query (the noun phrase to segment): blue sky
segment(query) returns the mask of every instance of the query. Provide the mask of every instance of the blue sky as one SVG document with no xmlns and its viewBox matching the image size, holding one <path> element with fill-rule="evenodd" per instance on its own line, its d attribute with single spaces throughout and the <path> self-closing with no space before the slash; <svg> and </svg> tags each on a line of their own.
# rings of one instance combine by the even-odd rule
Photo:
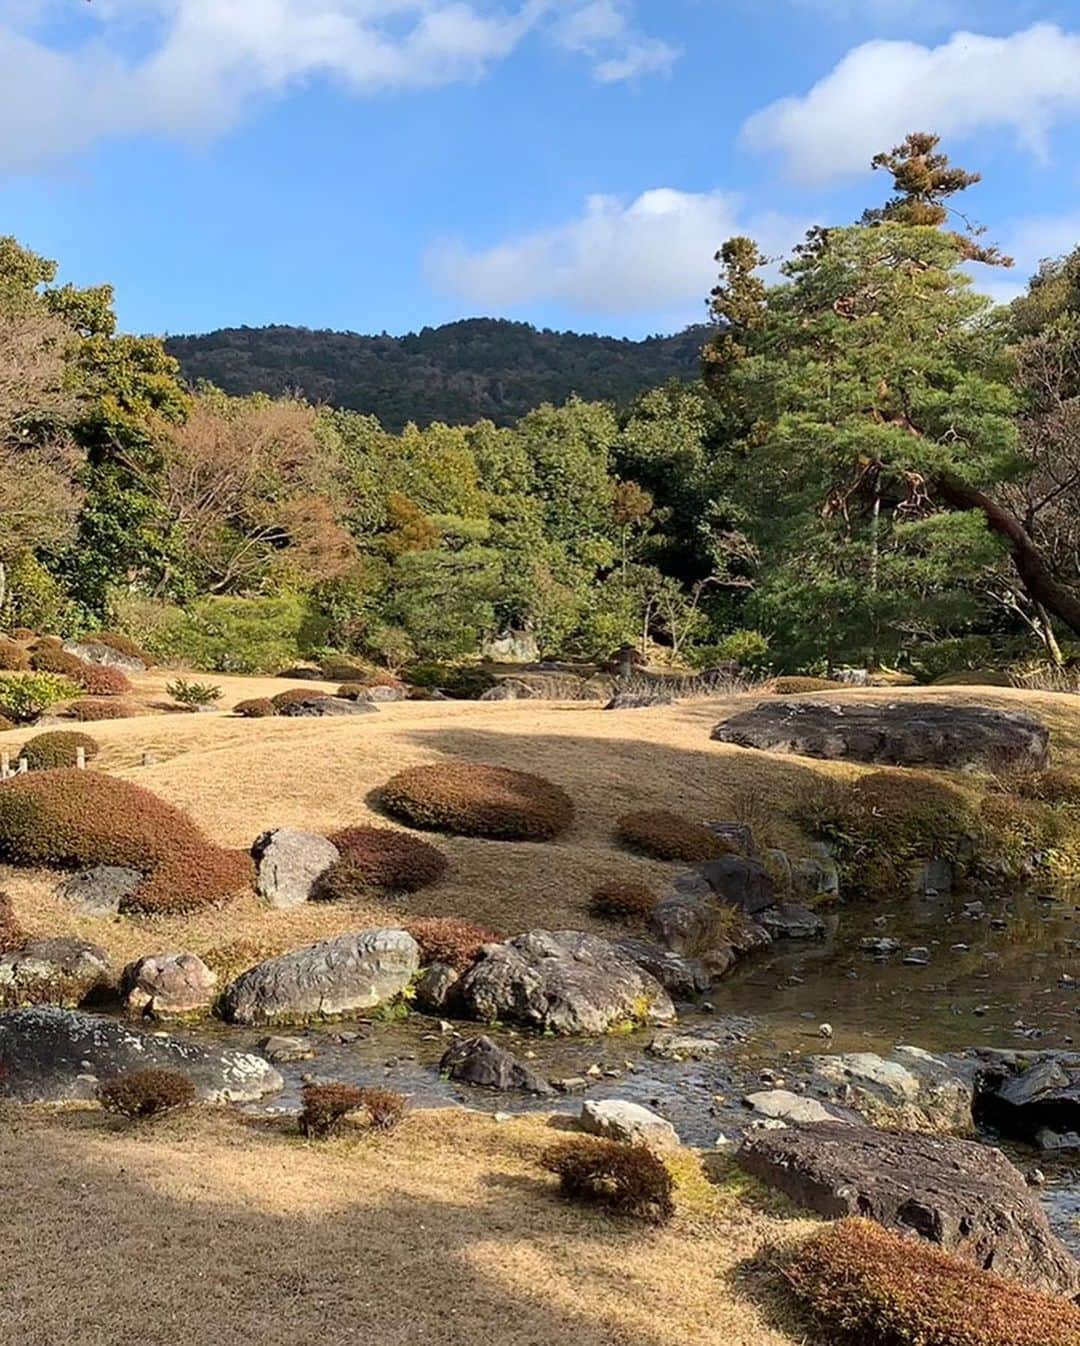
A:
<svg viewBox="0 0 1080 1346">
<path fill-rule="evenodd" d="M 0 230 L 59 260 L 65 280 L 115 283 L 121 323 L 130 330 L 177 333 L 272 322 L 397 333 L 477 313 L 636 337 L 700 319 L 718 244 L 732 232 L 750 232 L 779 254 L 811 223 L 850 220 L 888 186 L 865 167 L 871 155 L 913 129 L 940 130 L 956 160 L 985 174 L 967 206 L 1018 259 L 1016 271 L 985 278 L 996 298 L 1009 297 L 1041 258 L 1080 242 L 1080 0 L 538 0 L 0 0 Z"/>
</svg>

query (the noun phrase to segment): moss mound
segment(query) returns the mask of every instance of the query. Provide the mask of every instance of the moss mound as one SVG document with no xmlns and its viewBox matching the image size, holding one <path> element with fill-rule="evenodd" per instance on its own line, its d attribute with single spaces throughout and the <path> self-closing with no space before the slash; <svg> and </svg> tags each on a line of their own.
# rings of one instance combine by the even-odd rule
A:
<svg viewBox="0 0 1080 1346">
<path fill-rule="evenodd" d="M 617 820 L 616 833 L 622 843 L 636 852 L 664 861 L 702 862 L 730 852 L 730 845 L 723 839 L 702 826 L 671 812 L 660 810 L 645 810 L 624 815 Z"/>
<path fill-rule="evenodd" d="M 69 705 L 67 713 L 74 719 L 83 722 L 93 722 L 134 717 L 138 712 L 138 707 L 132 702 L 122 699 L 80 698 Z"/>
<path fill-rule="evenodd" d="M 88 694 L 94 697 L 110 697 L 130 695 L 134 689 L 132 683 L 122 669 L 115 667 L 88 663 L 84 663 L 76 676 L 78 681 Z"/>
<path fill-rule="evenodd" d="M 81 676 L 87 666 L 82 659 L 58 646 L 39 644 L 30 655 L 30 665 L 33 671 L 53 673 L 69 678 L 73 681 L 81 684 Z"/>
<path fill-rule="evenodd" d="M 121 779 L 86 770 L 57 770 L 18 776 L 0 784 L 0 857 L 14 864 L 66 867 L 84 867 L 102 864 L 129 866 L 145 874 L 143 883 L 122 905 L 122 910 L 150 914 L 182 914 L 217 905 L 253 883 L 251 856 L 212 845 L 188 816 L 146 790 Z"/>
<path fill-rule="evenodd" d="M 768 690 L 781 695 L 808 693 L 827 690 L 835 690 L 843 685 L 831 680 L 814 676 L 794 675 L 786 675 L 773 678 L 769 684 Z"/>
<path fill-rule="evenodd" d="M 599 918 L 636 924 L 640 924 L 647 920 L 656 905 L 656 896 L 646 885 L 622 881 L 613 881 L 597 887 L 590 895 L 589 912 Z"/>
<path fill-rule="evenodd" d="M 97 756 L 99 749 L 97 742 L 87 734 L 71 730 L 57 730 L 40 734 L 30 739 L 24 744 L 21 755 L 27 759 L 30 770 L 50 770 L 60 768 L 76 767 L 78 750 L 83 749 L 87 763 Z"/>
<path fill-rule="evenodd" d="M 600 1206 L 612 1213 L 656 1224 L 666 1223 L 674 1216 L 673 1178 L 662 1160 L 645 1146 L 626 1144 L 598 1138 L 563 1140 L 548 1148 L 542 1156 L 542 1166 L 559 1176 L 561 1193 L 569 1199 Z"/>
<path fill-rule="evenodd" d="M 468 970 L 480 955 L 484 946 L 501 940 L 502 936 L 485 927 L 452 917 L 420 917 L 402 923 L 402 928 L 414 938 L 419 946 L 421 964 L 444 963 L 461 972 Z"/>
<path fill-rule="evenodd" d="M 254 698 L 238 702 L 233 709 L 234 714 L 246 718 L 256 718 L 271 717 L 277 714 L 277 709 L 272 699 L 268 698 Z"/>
<path fill-rule="evenodd" d="M 437 882 L 448 869 L 448 858 L 436 847 L 406 832 L 391 828 L 357 826 L 337 832 L 329 838 L 341 853 L 342 859 L 322 876 L 315 896 L 332 898 L 336 896 L 358 896 L 373 890 L 410 893 Z"/>
<path fill-rule="evenodd" d="M 0 639 L 0 670 L 9 671 L 27 671 L 30 667 L 30 659 L 26 651 L 12 640 L 6 639 Z"/>
<path fill-rule="evenodd" d="M 1077 1346 L 1080 1341 L 1080 1308 L 1063 1299 L 1042 1294 L 981 1270 L 923 1242 L 895 1234 L 868 1220 L 844 1219 L 823 1229 L 797 1252 L 784 1271 L 797 1296 L 814 1314 L 831 1340 L 880 1346 Z"/>
<path fill-rule="evenodd" d="M 379 794 L 386 811 L 416 826 L 455 834 L 503 840 L 547 841 L 565 831 L 573 822 L 574 805 L 563 789 L 542 777 L 505 768 L 466 762 L 450 762 L 408 769 L 388 781 Z"/>
</svg>

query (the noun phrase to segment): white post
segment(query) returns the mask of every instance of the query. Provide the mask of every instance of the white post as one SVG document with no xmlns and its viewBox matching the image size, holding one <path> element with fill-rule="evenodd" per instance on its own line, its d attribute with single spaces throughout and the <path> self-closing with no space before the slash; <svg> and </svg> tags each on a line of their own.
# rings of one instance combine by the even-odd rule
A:
<svg viewBox="0 0 1080 1346">
<path fill-rule="evenodd" d="M 153 764 L 153 754 L 148 750 L 143 752 L 142 757 L 142 765 L 145 767 L 149 766 Z"/>
<path fill-rule="evenodd" d="M 10 761 L 10 753 L 7 749 L 0 752 L 0 779 L 5 779 L 11 774 Z"/>
<path fill-rule="evenodd" d="M 18 773 L 23 773 L 27 772 L 29 768 L 29 764 L 28 760 L 25 756 L 21 756 L 18 760 Z"/>
<path fill-rule="evenodd" d="M 80 746 L 76 748 L 76 769 L 85 769 L 86 765 L 86 752 L 84 747 Z"/>
</svg>

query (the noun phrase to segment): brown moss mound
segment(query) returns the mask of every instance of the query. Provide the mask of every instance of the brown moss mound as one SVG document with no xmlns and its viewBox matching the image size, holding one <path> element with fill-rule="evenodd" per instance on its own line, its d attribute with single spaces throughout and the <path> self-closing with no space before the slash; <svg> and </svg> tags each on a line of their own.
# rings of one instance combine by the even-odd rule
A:
<svg viewBox="0 0 1080 1346">
<path fill-rule="evenodd" d="M 85 663 L 76 675 L 78 683 L 93 697 L 111 697 L 129 695 L 134 691 L 133 684 L 121 668 Z"/>
<path fill-rule="evenodd" d="M 398 829 L 369 826 L 357 826 L 339 831 L 329 838 L 341 853 L 342 860 L 324 875 L 332 887 L 347 890 L 340 895 L 359 895 L 373 889 L 396 892 L 411 893 L 436 882 L 445 874 L 449 862 L 443 852 L 429 843 Z"/>
<path fill-rule="evenodd" d="M 82 638 L 87 643 L 95 643 L 104 645 L 116 651 L 120 654 L 140 661 L 149 667 L 153 664 L 153 659 L 139 643 L 125 634 L 110 631 L 94 632 Z"/>
<path fill-rule="evenodd" d="M 26 627 L 16 627 L 11 631 L 10 636 L 12 641 L 28 642 L 37 639 L 37 633 L 31 629 Z"/>
<path fill-rule="evenodd" d="M 624 815 L 617 820 L 616 833 L 620 841 L 633 850 L 656 859 L 672 861 L 699 862 L 716 858 L 731 851 L 728 843 L 701 825 L 670 812 L 661 810 L 645 810 Z"/>
<path fill-rule="evenodd" d="M 133 717 L 138 714 L 138 708 L 134 703 L 124 699 L 81 698 L 68 705 L 67 713 L 71 718 L 83 722 L 94 722 Z"/>
<path fill-rule="evenodd" d="M 140 887 L 122 903 L 121 910 L 153 914 L 183 914 L 219 904 L 253 883 L 253 867 L 249 854 L 212 845 L 188 816 L 146 790 L 121 779 L 86 770 L 58 770 L 20 775 L 0 784 L 0 857 L 14 864 L 66 867 L 86 867 L 101 864 L 130 866 L 146 875 Z"/>
<path fill-rule="evenodd" d="M 98 1099 L 105 1110 L 132 1120 L 148 1120 L 193 1104 L 196 1097 L 196 1087 L 188 1077 L 179 1072 L 163 1069 L 147 1069 L 127 1072 L 103 1083 L 98 1089 Z"/>
<path fill-rule="evenodd" d="M 485 945 L 501 941 L 502 936 L 481 925 L 451 917 L 420 917 L 402 923 L 402 928 L 414 938 L 419 946 L 421 964 L 444 963 L 460 972 L 466 972 L 479 957 Z"/>
<path fill-rule="evenodd" d="M 645 1146 L 631 1145 L 598 1138 L 563 1140 L 546 1150 L 541 1161 L 544 1168 L 559 1176 L 561 1193 L 570 1199 L 600 1206 L 613 1213 L 657 1224 L 665 1223 L 674 1216 L 673 1179 L 665 1164 Z"/>
<path fill-rule="evenodd" d="M 287 709 L 293 705 L 308 701 L 315 697 L 329 695 L 309 687 L 307 688 L 290 688 L 274 695 L 271 700 L 276 712 Z"/>
<path fill-rule="evenodd" d="M 27 671 L 30 667 L 30 658 L 26 651 L 12 640 L 0 639 L 0 669 L 7 671 Z"/>
<path fill-rule="evenodd" d="M 47 770 L 76 767 L 78 750 L 83 748 L 86 763 L 98 755 L 99 746 L 93 738 L 86 734 L 71 730 L 57 730 L 36 735 L 24 744 L 20 755 L 28 760 L 29 770 Z"/>
<path fill-rule="evenodd" d="M 407 1113 L 407 1102 L 404 1096 L 394 1091 L 377 1087 L 362 1088 L 338 1082 L 329 1082 L 320 1084 L 308 1084 L 302 1091 L 302 1107 L 299 1119 L 300 1132 L 308 1138 L 323 1139 L 335 1135 L 348 1114 L 364 1111 L 367 1125 L 372 1130 L 386 1132 L 395 1128 Z"/>
<path fill-rule="evenodd" d="M 5 716 L 0 715 L 0 732 L 5 732 L 19 727 L 14 722 Z"/>
<path fill-rule="evenodd" d="M 271 698 L 252 698 L 238 703 L 233 708 L 234 714 L 247 718 L 256 718 L 271 717 L 277 714 L 277 710 Z"/>
<path fill-rule="evenodd" d="M 656 904 L 656 896 L 646 885 L 622 881 L 613 881 L 597 887 L 590 896 L 589 911 L 595 916 L 605 919 L 640 924 L 650 916 Z"/>
<path fill-rule="evenodd" d="M 20 948 L 26 943 L 27 935 L 19 924 L 14 912 L 12 901 L 7 893 L 0 891 L 0 954 L 12 952 Z"/>
<path fill-rule="evenodd" d="M 547 841 L 565 831 L 573 822 L 574 806 L 568 795 L 554 783 L 536 775 L 493 766 L 460 761 L 410 768 L 389 780 L 379 794 L 386 811 L 418 827 L 443 831 L 453 834 L 503 840 Z"/>
<path fill-rule="evenodd" d="M 87 667 L 83 660 L 59 646 L 39 644 L 30 655 L 30 667 L 37 672 L 48 672 L 58 674 L 81 684 L 81 676 Z"/>
<path fill-rule="evenodd" d="M 842 685 L 832 680 L 813 676 L 795 675 L 786 675 L 773 678 L 768 685 L 768 690 L 776 694 L 785 695 L 805 693 L 827 690 L 835 690 Z"/>
<path fill-rule="evenodd" d="M 849 1218 L 828 1226 L 800 1249 L 784 1271 L 798 1298 L 812 1311 L 832 1340 L 879 1346 L 1080 1346 L 1080 1309 L 1067 1301 L 1033 1291 L 980 1270 L 925 1243 L 895 1234 L 869 1221 Z"/>
</svg>

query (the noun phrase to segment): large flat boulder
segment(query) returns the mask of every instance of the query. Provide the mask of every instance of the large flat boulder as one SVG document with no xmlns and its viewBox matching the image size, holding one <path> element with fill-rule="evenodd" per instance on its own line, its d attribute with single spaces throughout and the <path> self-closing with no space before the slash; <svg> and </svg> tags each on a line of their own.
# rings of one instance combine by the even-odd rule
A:
<svg viewBox="0 0 1080 1346">
<path fill-rule="evenodd" d="M 678 1148 L 680 1143 L 678 1135 L 671 1123 L 653 1111 L 632 1101 L 618 1099 L 588 1100 L 583 1104 L 579 1120 L 579 1127 L 587 1133 L 618 1142 L 643 1145 L 651 1149 L 663 1151 Z"/>
<path fill-rule="evenodd" d="M 71 640 L 64 643 L 64 650 L 74 655 L 85 662 L 108 667 L 114 667 L 130 673 L 146 672 L 148 665 L 141 658 L 117 649 L 109 643 L 92 639 L 86 639 L 81 641 Z"/>
<path fill-rule="evenodd" d="M 343 935 L 264 961 L 243 973 L 227 987 L 222 1000 L 222 1014 L 231 1023 L 265 1025 L 306 1022 L 361 1013 L 392 1001 L 407 988 L 419 965 L 419 948 L 414 938 L 402 930 L 378 929 Z"/>
<path fill-rule="evenodd" d="M 0 1096 L 24 1103 L 53 1103 L 94 1097 L 99 1082 L 126 1071 L 153 1068 L 181 1071 L 195 1083 L 199 1098 L 211 1102 L 248 1102 L 283 1088 L 282 1078 L 261 1055 L 235 1050 L 209 1050 L 176 1037 L 138 1032 L 119 1020 L 53 1008 L 33 1008 L 0 1013 Z"/>
<path fill-rule="evenodd" d="M 338 717 L 377 713 L 379 707 L 369 700 L 355 700 L 324 694 L 314 693 L 309 697 L 290 701 L 278 709 L 278 714 L 287 717 Z"/>
<path fill-rule="evenodd" d="M 829 1218 L 857 1215 L 875 1220 L 887 1227 L 924 1238 L 982 1268 L 1054 1294 L 1073 1295 L 1080 1291 L 1080 1266 L 1052 1232 L 1043 1209 L 1032 1196 L 1021 1173 L 995 1148 L 957 1138 L 881 1130 L 835 1122 L 748 1133 L 738 1152 L 739 1163 L 756 1178 L 780 1190 L 801 1205 Z"/>
<path fill-rule="evenodd" d="M 75 1009 L 94 991 L 108 983 L 109 959 L 103 948 L 74 937 L 53 937 L 28 942 L 18 950 L 0 955 L 0 1004 L 9 1006 L 50 1004 Z"/>
<path fill-rule="evenodd" d="M 1049 755 L 1049 729 L 1030 713 L 969 704 L 908 701 L 840 703 L 821 701 L 769 700 L 714 727 L 712 739 L 739 746 L 810 757 L 904 766 L 967 769 L 1007 765 L 1041 768 Z"/>
<path fill-rule="evenodd" d="M 953 1059 L 936 1056 L 919 1048 L 905 1045 L 897 1047 L 888 1058 L 869 1051 L 811 1057 L 811 1088 L 828 1101 L 854 1111 L 873 1124 L 928 1132 L 967 1131 L 972 1130 L 976 1072 Z"/>
<path fill-rule="evenodd" d="M 483 956 L 462 979 L 460 997 L 466 1013 L 484 1022 L 514 1022 L 557 1034 L 600 1033 L 628 1023 L 670 1023 L 676 1016 L 670 997 L 657 980 L 607 940 L 577 931 L 537 931 L 524 933 L 504 943 L 487 946 Z"/>
</svg>

